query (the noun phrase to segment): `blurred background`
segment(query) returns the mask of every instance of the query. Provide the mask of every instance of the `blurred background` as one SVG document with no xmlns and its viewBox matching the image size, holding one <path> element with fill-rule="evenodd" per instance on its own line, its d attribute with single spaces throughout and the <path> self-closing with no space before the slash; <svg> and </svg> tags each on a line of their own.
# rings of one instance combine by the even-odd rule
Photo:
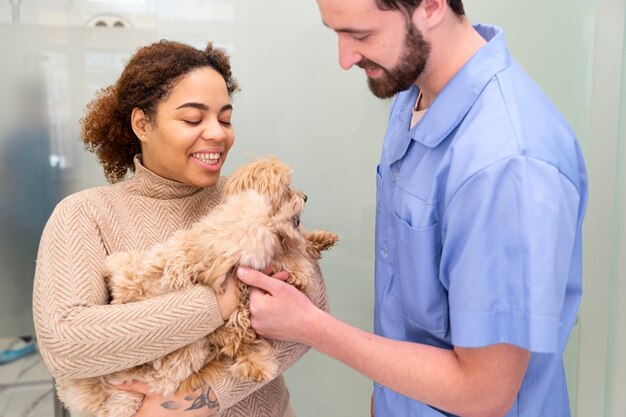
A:
<svg viewBox="0 0 626 417">
<path fill-rule="evenodd" d="M 303 222 L 309 228 L 330 228 L 340 235 L 340 244 L 325 255 L 321 263 L 327 282 L 332 314 L 354 325 L 371 331 L 373 312 L 373 239 L 375 172 L 391 100 L 379 101 L 368 92 L 363 70 L 342 71 L 338 65 L 336 36 L 323 26 L 314 0 L 0 0 L 0 351 L 20 352 L 20 359 L 8 358 L 0 367 L 0 417 L 52 416 L 55 412 L 53 385 L 32 345 L 31 293 L 38 241 L 44 225 L 55 204 L 64 196 L 105 182 L 100 166 L 79 140 L 79 120 L 94 92 L 116 80 L 128 58 L 141 46 L 165 38 L 204 47 L 209 39 L 229 52 L 242 91 L 234 97 L 236 144 L 229 156 L 225 174 L 254 155 L 275 154 L 294 167 L 296 185 L 310 197 Z M 573 416 L 580 417 L 621 417 L 626 406 L 626 360 L 621 352 L 626 351 L 625 275 L 624 252 L 626 225 L 620 217 L 624 204 L 626 151 L 623 126 L 626 119 L 624 50 L 626 0 L 465 0 L 467 15 L 474 22 L 494 23 L 504 28 L 511 52 L 561 110 L 579 138 L 587 160 L 590 179 L 590 203 L 585 228 L 585 291 L 580 314 L 565 355 Z M 372 383 L 340 363 L 311 351 L 285 374 L 297 416 L 353 417 L 368 415 Z"/>
</svg>

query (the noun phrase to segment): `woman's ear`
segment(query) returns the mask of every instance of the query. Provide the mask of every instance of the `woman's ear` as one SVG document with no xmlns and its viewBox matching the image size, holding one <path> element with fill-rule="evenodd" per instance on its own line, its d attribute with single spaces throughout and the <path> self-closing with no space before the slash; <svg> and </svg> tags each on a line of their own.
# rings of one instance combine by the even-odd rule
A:
<svg viewBox="0 0 626 417">
<path fill-rule="evenodd" d="M 140 141 L 144 142 L 146 139 L 147 131 L 149 122 L 143 110 L 138 108 L 134 108 L 131 114 L 131 125 L 134 132 Z"/>
</svg>

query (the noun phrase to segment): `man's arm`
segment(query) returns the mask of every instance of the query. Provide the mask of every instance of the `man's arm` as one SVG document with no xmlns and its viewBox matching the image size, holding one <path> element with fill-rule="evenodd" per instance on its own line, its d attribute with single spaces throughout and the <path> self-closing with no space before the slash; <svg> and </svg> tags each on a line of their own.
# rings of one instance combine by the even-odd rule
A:
<svg viewBox="0 0 626 417">
<path fill-rule="evenodd" d="M 364 331 L 349 325 L 316 308 L 306 297 L 289 285 L 252 270 L 239 270 L 240 279 L 250 285 L 258 288 L 250 294 L 252 325 L 258 333 L 266 337 L 292 341 L 307 344 L 319 351 L 342 362 L 371 379 L 393 390 L 416 400 L 446 411 L 466 417 L 479 417 L 502 416 L 509 410 L 521 385 L 530 357 L 529 351 L 510 345 L 502 344 L 479 348 L 456 348 L 450 350 L 414 343 L 387 339 Z"/>
</svg>

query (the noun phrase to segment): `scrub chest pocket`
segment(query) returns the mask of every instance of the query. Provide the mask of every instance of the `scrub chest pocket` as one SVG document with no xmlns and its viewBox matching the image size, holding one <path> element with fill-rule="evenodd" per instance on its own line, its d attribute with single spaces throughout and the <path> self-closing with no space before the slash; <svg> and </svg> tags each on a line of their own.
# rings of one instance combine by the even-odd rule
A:
<svg viewBox="0 0 626 417">
<path fill-rule="evenodd" d="M 397 269 L 395 276 L 396 282 L 392 283 L 393 292 L 399 292 L 404 310 L 405 329 L 407 337 L 411 339 L 426 331 L 442 336 L 448 331 L 448 306 L 447 291 L 439 279 L 439 269 L 442 245 L 440 224 L 437 220 L 437 204 L 428 203 L 407 192 L 400 187 L 396 187 L 392 200 L 393 204 L 391 223 L 397 245 L 395 253 Z"/>
</svg>

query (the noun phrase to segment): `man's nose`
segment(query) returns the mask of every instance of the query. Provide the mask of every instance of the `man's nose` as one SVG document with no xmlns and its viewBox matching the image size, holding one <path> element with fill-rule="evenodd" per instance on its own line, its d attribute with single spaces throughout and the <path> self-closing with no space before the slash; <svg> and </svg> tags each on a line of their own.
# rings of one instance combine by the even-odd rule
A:
<svg viewBox="0 0 626 417">
<path fill-rule="evenodd" d="M 339 66 L 345 70 L 351 69 L 350 68 L 362 59 L 362 55 L 358 52 L 354 46 L 352 41 L 347 36 L 343 36 L 340 34 L 338 38 Z"/>
</svg>

